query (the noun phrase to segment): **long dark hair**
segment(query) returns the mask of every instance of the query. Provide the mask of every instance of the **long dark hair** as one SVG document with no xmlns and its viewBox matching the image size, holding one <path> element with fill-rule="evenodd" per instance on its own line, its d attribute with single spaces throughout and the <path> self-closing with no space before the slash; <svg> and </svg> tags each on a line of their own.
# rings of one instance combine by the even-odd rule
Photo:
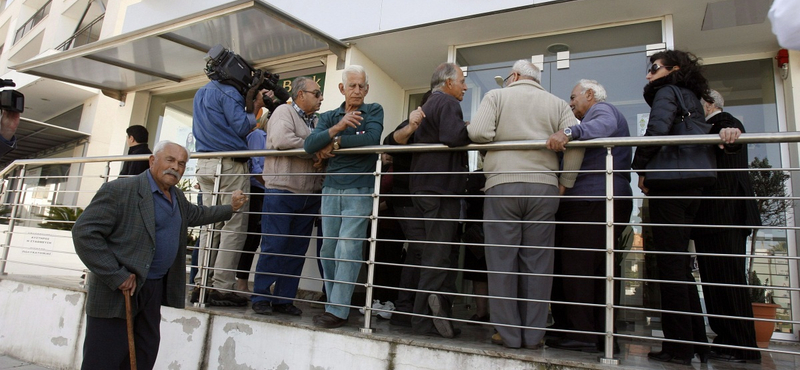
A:
<svg viewBox="0 0 800 370">
<path fill-rule="evenodd" d="M 675 85 L 684 87 L 692 91 L 697 97 L 713 103 L 713 99 L 709 95 L 709 89 L 708 80 L 702 75 L 702 67 L 699 59 L 693 53 L 677 50 L 668 50 L 659 52 L 650 56 L 650 62 L 652 63 L 660 59 L 666 68 L 672 68 L 678 65 L 679 69 L 674 71 L 665 77 L 671 83 Z"/>
</svg>

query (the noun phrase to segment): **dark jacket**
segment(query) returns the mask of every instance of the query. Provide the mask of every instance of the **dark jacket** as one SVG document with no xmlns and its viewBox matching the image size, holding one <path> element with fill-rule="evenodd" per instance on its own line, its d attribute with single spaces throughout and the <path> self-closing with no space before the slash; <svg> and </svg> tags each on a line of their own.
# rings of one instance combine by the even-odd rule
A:
<svg viewBox="0 0 800 370">
<path fill-rule="evenodd" d="M 145 173 L 137 176 L 115 180 L 103 185 L 77 220 L 72 230 L 73 241 L 77 255 L 90 271 L 86 304 L 87 316 L 104 318 L 125 318 L 124 298 L 118 287 L 133 273 L 137 278 L 136 295 L 145 283 L 155 252 L 155 209 L 152 189 Z M 182 222 L 177 257 L 166 276 L 162 304 L 172 307 L 183 308 L 185 304 L 186 274 L 186 251 L 187 227 L 196 226 L 228 220 L 232 214 L 232 207 L 228 205 L 212 207 L 197 206 L 189 203 L 181 191 L 177 190 L 178 196 L 173 200 L 178 202 Z M 131 301 L 134 313 L 138 312 L 135 296 Z"/>
<path fill-rule="evenodd" d="M 127 161 L 123 163 L 120 173 L 121 176 L 126 175 L 132 176 L 137 175 L 143 172 L 149 168 L 149 160 L 145 160 L 143 161 Z M 128 155 L 153 154 L 146 143 L 142 144 L 139 144 L 129 148 Z"/>
<path fill-rule="evenodd" d="M 645 86 L 643 97 L 651 108 L 647 129 L 644 136 L 664 136 L 669 135 L 673 125 L 681 120 L 679 115 L 680 105 L 677 97 L 672 89 L 664 88 L 668 83 L 668 79 L 664 77 Z M 641 146 L 636 149 L 632 165 L 633 170 L 645 169 L 646 165 L 661 148 L 661 146 Z M 693 116 L 704 117 L 704 111 L 697 95 L 685 87 L 679 86 L 686 107 Z M 646 174 L 640 172 L 641 176 Z"/>
<path fill-rule="evenodd" d="M 421 191 L 428 191 L 440 194 L 465 194 L 468 165 L 468 157 L 466 151 L 454 151 L 450 152 L 414 152 L 412 156 L 411 172 L 461 172 L 461 174 L 419 175 L 412 175 L 410 181 L 410 192 L 415 193 Z M 471 144 L 459 101 L 452 96 L 439 91 L 433 93 L 422 108 L 425 116 L 414 134 L 414 143 L 441 143 L 453 148 Z"/>
<path fill-rule="evenodd" d="M 748 171 L 723 171 L 717 171 L 717 181 L 714 185 L 704 189 L 703 196 L 718 197 L 714 199 L 703 199 L 695 219 L 697 224 L 724 225 L 746 225 L 755 227 L 762 226 L 756 200 L 752 199 L 744 200 L 736 200 L 726 199 L 730 197 L 753 197 L 754 193 Z M 740 169 L 749 167 L 747 145 L 735 144 L 733 145 L 726 145 L 724 149 L 714 146 L 716 161 L 718 169 Z M 718 134 L 722 128 L 737 128 L 744 133 L 745 129 L 742 123 L 730 114 L 726 112 L 722 112 L 710 118 L 707 122 L 713 125 L 710 134 Z M 713 228 L 693 228 L 692 236 L 706 235 L 721 232 L 727 229 Z M 740 229 L 744 236 L 751 234 L 751 229 Z"/>
<path fill-rule="evenodd" d="M 409 187 L 410 175 L 406 174 L 411 170 L 412 154 L 397 152 L 391 154 L 393 159 L 393 182 L 391 194 L 410 194 Z M 384 138 L 383 145 L 404 145 L 397 142 L 394 138 L 394 132 L 401 130 L 410 124 L 406 119 L 393 131 Z M 395 206 L 412 206 L 412 202 L 410 197 L 396 197 L 388 198 L 386 199 L 391 199 L 391 203 Z M 407 144 L 414 144 L 414 139 L 413 134 L 408 140 Z"/>
</svg>

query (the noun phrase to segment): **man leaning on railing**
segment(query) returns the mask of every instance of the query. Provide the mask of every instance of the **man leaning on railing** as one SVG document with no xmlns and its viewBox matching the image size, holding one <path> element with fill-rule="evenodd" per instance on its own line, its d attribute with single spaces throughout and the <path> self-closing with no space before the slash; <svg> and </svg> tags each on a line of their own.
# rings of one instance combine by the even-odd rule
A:
<svg viewBox="0 0 800 370">
<path fill-rule="evenodd" d="M 366 235 L 368 217 L 372 211 L 372 194 L 374 190 L 374 176 L 377 154 L 331 154 L 335 149 L 379 145 L 383 127 L 384 111 L 380 104 L 363 102 L 369 90 L 368 77 L 362 66 L 352 65 L 344 70 L 339 88 L 346 100 L 340 107 L 322 114 L 316 127 L 304 144 L 304 149 L 308 154 L 315 153 L 318 159 L 327 160 L 326 175 L 323 185 L 323 195 L 321 207 L 322 216 L 323 244 L 320 252 L 325 288 L 329 304 L 325 308 L 325 313 L 314 316 L 314 324 L 319 327 L 333 328 L 343 326 L 348 320 L 353 289 L 361 267 L 360 262 L 349 262 L 362 259 L 362 240 Z"/>
</svg>

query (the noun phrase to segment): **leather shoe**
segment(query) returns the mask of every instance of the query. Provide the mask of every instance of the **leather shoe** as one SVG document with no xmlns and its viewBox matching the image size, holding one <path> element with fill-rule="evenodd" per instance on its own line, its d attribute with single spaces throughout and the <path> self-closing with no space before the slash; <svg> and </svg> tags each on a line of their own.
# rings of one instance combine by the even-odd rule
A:
<svg viewBox="0 0 800 370">
<path fill-rule="evenodd" d="M 313 321 L 315 326 L 325 328 L 337 328 L 342 326 L 346 324 L 348 320 L 340 318 L 330 313 L 326 312 L 321 314 L 314 316 Z"/>
<path fill-rule="evenodd" d="M 302 310 L 301 310 L 289 302 L 288 304 L 272 304 L 272 311 L 276 313 L 280 313 L 295 316 L 299 316 L 302 314 Z"/>
<path fill-rule="evenodd" d="M 546 346 L 566 350 L 586 352 L 597 352 L 596 344 L 595 343 L 579 341 L 566 338 L 559 338 L 561 339 L 549 340 L 546 341 Z"/>
<path fill-rule="evenodd" d="M 412 327 L 411 320 L 412 316 L 404 314 L 400 314 L 397 310 L 395 312 L 390 319 L 390 325 L 395 326 L 408 327 Z"/>
<path fill-rule="evenodd" d="M 443 302 L 446 302 L 437 294 L 430 294 L 428 297 L 428 304 L 433 316 L 442 317 L 444 319 L 432 319 L 435 328 L 442 337 L 449 338 L 453 338 L 455 335 L 451 321 L 447 319 L 448 315 Z"/>
<path fill-rule="evenodd" d="M 215 290 L 211 290 L 208 294 L 207 299 L 207 303 L 212 306 L 246 306 L 249 301 L 245 298 L 240 296 L 234 293 L 226 292 L 225 293 Z"/>
<path fill-rule="evenodd" d="M 658 352 L 648 352 L 648 358 L 654 360 L 662 362 L 667 362 L 676 363 L 684 365 L 691 365 L 692 358 L 686 358 L 682 359 L 675 356 L 669 353 L 662 351 Z"/>
<path fill-rule="evenodd" d="M 491 342 L 492 344 L 501 345 L 507 348 L 508 348 L 516 349 L 520 347 L 512 347 L 508 345 L 507 345 L 499 333 L 494 333 L 491 338 Z"/>
<path fill-rule="evenodd" d="M 257 301 L 252 304 L 252 308 L 253 310 L 256 314 L 267 315 L 271 315 L 273 312 L 273 308 L 270 303 L 269 301 Z"/>
</svg>

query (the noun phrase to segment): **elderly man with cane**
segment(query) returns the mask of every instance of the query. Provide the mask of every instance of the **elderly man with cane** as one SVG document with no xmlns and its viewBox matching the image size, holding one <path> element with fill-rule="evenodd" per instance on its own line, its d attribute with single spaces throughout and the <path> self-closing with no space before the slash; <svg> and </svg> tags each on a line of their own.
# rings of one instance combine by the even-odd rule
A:
<svg viewBox="0 0 800 370">
<path fill-rule="evenodd" d="M 183 193 L 176 186 L 184 172 L 189 153 L 183 146 L 167 141 L 157 143 L 149 160 L 150 169 L 137 176 L 120 179 L 104 184 L 76 222 L 72 232 L 76 253 L 90 271 L 88 282 L 87 316 L 82 369 L 97 369 L 124 368 L 128 362 L 142 369 L 152 369 L 156 360 L 160 339 L 160 305 L 183 308 L 185 304 L 186 271 L 185 266 L 187 227 L 218 222 L 228 219 L 248 201 L 241 191 L 233 192 L 231 205 L 207 207 L 190 204 Z M 126 341 L 126 320 L 132 325 L 133 336 Z M 129 354 L 129 343 L 135 338 L 135 360 Z"/>
</svg>

